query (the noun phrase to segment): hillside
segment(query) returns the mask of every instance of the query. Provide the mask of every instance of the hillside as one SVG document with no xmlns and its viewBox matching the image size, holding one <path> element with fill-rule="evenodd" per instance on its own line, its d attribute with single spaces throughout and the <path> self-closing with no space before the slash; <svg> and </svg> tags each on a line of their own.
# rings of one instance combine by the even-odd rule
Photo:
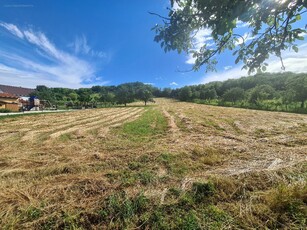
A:
<svg viewBox="0 0 307 230">
<path fill-rule="evenodd" d="M 295 229 L 304 228 L 306 215 L 307 123 L 306 115 L 218 107 L 156 98 L 156 104 L 144 107 L 137 103 L 123 107 L 76 111 L 61 113 L 1 118 L 0 143 L 0 225 L 2 229 L 166 229 L 172 228 L 183 229 L 239 229 L 264 228 Z"/>
</svg>

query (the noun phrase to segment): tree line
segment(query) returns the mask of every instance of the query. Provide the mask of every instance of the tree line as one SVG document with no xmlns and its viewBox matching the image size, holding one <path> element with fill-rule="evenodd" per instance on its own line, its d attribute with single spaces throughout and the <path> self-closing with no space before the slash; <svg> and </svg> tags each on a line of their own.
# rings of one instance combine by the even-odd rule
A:
<svg viewBox="0 0 307 230">
<path fill-rule="evenodd" d="M 41 100 L 45 100 L 49 102 L 58 106 L 63 107 L 63 106 L 76 108 L 85 107 L 99 107 L 103 106 L 105 107 L 117 105 L 126 105 L 137 100 L 143 101 L 145 105 L 150 101 L 153 101 L 153 93 L 156 89 L 150 85 L 145 84 L 140 82 L 134 82 L 130 83 L 127 83 L 116 86 L 94 86 L 90 88 L 68 89 L 70 88 L 50 88 L 43 85 L 37 86 L 35 90 L 31 95 L 37 97 Z"/>
<path fill-rule="evenodd" d="M 167 88 L 162 89 L 139 82 L 126 83 L 116 86 L 94 86 L 90 88 L 71 89 L 67 88 L 49 88 L 45 86 L 37 86 L 33 94 L 42 100 L 47 100 L 54 104 L 61 106 L 80 108 L 81 107 L 105 107 L 117 105 L 124 105 L 136 101 L 143 101 L 145 105 L 150 101 L 153 101 L 153 97 L 163 97 L 172 98 L 184 101 L 215 105 L 228 106 L 257 109 L 296 112 L 307 113 L 306 103 L 307 97 L 307 74 L 298 74 L 287 72 L 285 73 L 262 73 L 254 76 L 244 77 L 237 79 L 231 79 L 221 82 L 212 82 L 205 84 L 193 85 L 175 89 Z"/>
<path fill-rule="evenodd" d="M 175 98 L 182 101 L 186 101 L 200 103 L 215 105 L 228 106 L 257 109 L 282 111 L 307 113 L 306 103 L 307 97 L 307 74 L 296 74 L 289 72 L 284 73 L 262 73 L 254 76 L 244 77 L 237 79 L 232 79 L 221 82 L 211 82 L 207 84 L 204 84 L 189 86 L 173 90 L 162 90 L 162 96 Z"/>
</svg>

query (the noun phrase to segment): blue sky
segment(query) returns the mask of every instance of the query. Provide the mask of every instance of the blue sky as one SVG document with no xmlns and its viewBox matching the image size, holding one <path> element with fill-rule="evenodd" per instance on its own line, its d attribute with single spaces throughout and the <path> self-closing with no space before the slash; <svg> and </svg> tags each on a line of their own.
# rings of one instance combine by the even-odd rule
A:
<svg viewBox="0 0 307 230">
<path fill-rule="evenodd" d="M 180 55 L 175 52 L 164 53 L 159 44 L 153 41 L 155 33 L 150 29 L 157 23 L 161 23 L 160 19 L 149 14 L 148 11 L 166 15 L 169 4 L 169 0 L 120 0 L 116 1 L 96 0 L 87 1 L 81 0 L 68 1 L 50 0 L 39 1 L 35 0 L 1 0 L 0 5 L 0 84 L 4 84 L 28 87 L 34 87 L 41 84 L 51 87 L 67 87 L 71 88 L 88 87 L 95 85 L 115 85 L 126 82 L 140 81 L 146 83 L 150 83 L 158 87 L 181 87 L 185 85 L 204 83 L 212 81 L 239 77 L 247 74 L 241 70 L 242 64 L 234 65 L 234 59 L 229 52 L 219 57 L 218 71 L 213 73 L 205 73 L 204 68 L 197 72 L 182 73 L 177 70 L 191 70 L 193 59 L 184 53 Z M 298 54 L 288 51 L 284 52 L 284 60 L 288 71 L 307 72 L 307 44 L 302 41 L 299 45 L 300 50 Z M 195 38 L 196 48 L 205 42 L 210 43 L 210 37 L 207 30 L 202 30 Z M 275 57 L 269 60 L 269 71 L 276 72 L 280 71 L 280 63 Z M 238 30 L 243 35 L 246 31 L 246 25 L 242 24 Z M 246 33 L 246 39 L 250 38 Z"/>
</svg>

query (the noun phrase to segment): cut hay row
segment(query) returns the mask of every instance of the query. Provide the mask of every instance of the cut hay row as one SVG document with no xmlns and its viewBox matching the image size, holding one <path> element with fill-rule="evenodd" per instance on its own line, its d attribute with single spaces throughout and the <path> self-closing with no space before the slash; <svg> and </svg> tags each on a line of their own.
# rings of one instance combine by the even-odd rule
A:
<svg viewBox="0 0 307 230">
<path fill-rule="evenodd" d="M 122 123 L 123 122 L 128 118 L 133 117 L 139 113 L 140 113 L 142 109 L 135 108 L 133 109 L 125 110 L 118 113 L 119 112 L 109 114 L 108 116 L 101 119 L 88 122 L 88 121 L 76 124 L 77 125 L 73 124 L 73 127 L 59 131 L 51 133 L 49 137 L 53 139 L 58 137 L 61 135 L 74 132 L 78 130 L 84 131 L 88 131 L 97 128 L 101 127 L 103 124 L 103 127 L 107 127 L 111 124 L 118 122 Z"/>
<path fill-rule="evenodd" d="M 274 170 L 286 167 L 290 167 L 307 160 L 307 124 L 307 116 L 303 115 L 249 110 L 243 109 L 225 108 L 187 103 L 169 103 L 167 107 L 168 113 L 173 115 L 181 132 L 181 140 L 169 145 L 175 149 L 187 149 L 194 152 L 195 145 L 197 149 L 205 149 L 207 148 L 220 149 L 228 153 L 222 163 L 203 173 L 200 173 L 200 178 L 207 174 L 224 175 L 235 175 L 248 172 L 258 172 L 262 170 Z M 217 157 L 216 161 L 221 161 L 221 157 L 217 155 L 210 156 L 211 160 Z M 207 153 L 204 152 L 206 158 Z"/>
<path fill-rule="evenodd" d="M 36 129 L 51 128 L 56 127 L 60 129 L 65 127 L 67 124 L 81 122 L 85 120 L 94 119 L 94 120 L 99 117 L 103 115 L 107 115 L 111 112 L 115 112 L 117 110 L 115 109 L 98 109 L 100 110 L 73 111 L 68 113 L 50 114 L 46 114 L 33 117 L 27 117 L 26 116 L 24 120 L 19 119 L 16 121 L 11 123 L 8 127 L 4 126 L 5 129 L 11 129 L 15 126 L 22 127 L 29 129 Z"/>
<path fill-rule="evenodd" d="M 127 113 L 130 110 L 126 108 L 118 111 L 116 110 L 110 110 L 106 111 L 102 114 L 97 115 L 93 117 L 87 118 L 82 119 L 75 122 L 74 121 L 66 123 L 65 125 L 58 127 L 52 128 L 54 129 L 42 130 L 49 135 L 50 134 L 56 133 L 59 132 L 64 131 L 67 129 L 80 127 L 86 125 L 90 125 L 94 123 L 94 124 L 101 121 L 106 120 L 108 120 L 111 116 L 123 114 Z"/>
<path fill-rule="evenodd" d="M 120 114 L 128 112 L 130 108 L 126 108 L 122 109 L 104 109 L 96 111 L 90 111 L 93 112 L 89 115 L 82 113 L 84 115 L 80 117 L 80 113 L 71 113 L 71 118 L 67 119 L 59 124 L 56 122 L 48 122 L 48 119 L 41 118 L 34 120 L 32 119 L 23 125 L 28 128 L 28 131 L 22 132 L 22 129 L 16 130 L 16 134 L 22 136 L 20 141 L 27 141 L 34 140 L 38 137 L 46 136 L 50 133 L 68 129 L 74 127 L 99 120 L 101 118 L 106 119 L 114 114 Z M 0 136 L 0 141 L 4 141 L 13 136 L 14 135 L 10 135 L 5 138 Z M 52 118 L 56 121 L 56 118 L 62 118 L 63 114 L 55 114 L 59 116 L 57 116 Z M 35 126 L 37 123 L 41 124 L 40 127 Z M 6 127 L 7 130 L 10 127 Z M 19 127 L 15 127 L 15 129 Z M 87 111 L 88 112 L 91 110 Z"/>
<path fill-rule="evenodd" d="M 143 109 L 134 109 L 136 110 L 131 110 L 127 113 L 123 114 L 119 114 L 116 116 L 111 117 L 105 122 L 97 122 L 97 124 L 91 124 L 90 127 L 86 127 L 82 130 L 84 131 L 88 131 L 98 129 L 103 129 L 111 127 L 115 127 L 120 125 L 126 122 L 132 121 L 136 119 L 140 116 Z"/>
</svg>

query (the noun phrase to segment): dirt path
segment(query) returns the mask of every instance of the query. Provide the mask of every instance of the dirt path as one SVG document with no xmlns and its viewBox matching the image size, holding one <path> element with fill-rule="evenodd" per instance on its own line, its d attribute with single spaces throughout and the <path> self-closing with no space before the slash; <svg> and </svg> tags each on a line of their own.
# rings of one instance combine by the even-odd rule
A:
<svg viewBox="0 0 307 230">
<path fill-rule="evenodd" d="M 175 121 L 174 117 L 171 115 L 170 114 L 163 106 L 162 109 L 162 110 L 165 117 L 167 118 L 168 122 L 168 127 L 170 132 L 173 136 L 173 138 L 177 138 L 179 135 L 179 129 L 176 124 Z"/>
</svg>

